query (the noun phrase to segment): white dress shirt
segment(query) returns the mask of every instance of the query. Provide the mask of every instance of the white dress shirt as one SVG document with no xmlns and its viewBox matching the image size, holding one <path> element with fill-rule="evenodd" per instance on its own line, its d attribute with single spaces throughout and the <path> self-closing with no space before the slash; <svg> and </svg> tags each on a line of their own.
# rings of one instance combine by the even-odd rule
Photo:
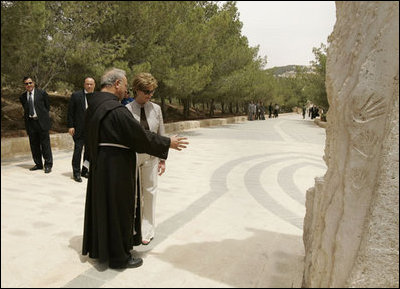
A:
<svg viewBox="0 0 400 289">
<path fill-rule="evenodd" d="M 31 93 L 32 100 L 33 106 L 33 111 L 34 113 L 32 118 L 36 118 L 37 116 L 37 115 L 34 103 L 34 93 L 35 89 L 34 87 Z M 29 97 L 30 92 L 28 91 L 27 90 L 27 95 L 28 105 L 29 103 L 29 99 L 30 95 Z"/>
</svg>

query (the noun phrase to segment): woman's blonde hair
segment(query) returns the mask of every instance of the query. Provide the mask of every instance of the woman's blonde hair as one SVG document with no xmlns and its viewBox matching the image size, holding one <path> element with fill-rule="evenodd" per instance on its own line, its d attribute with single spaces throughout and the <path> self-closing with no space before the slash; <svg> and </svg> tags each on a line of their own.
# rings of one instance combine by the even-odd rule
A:
<svg viewBox="0 0 400 289">
<path fill-rule="evenodd" d="M 158 87 L 158 83 L 156 79 L 149 73 L 148 73 L 143 72 L 138 74 L 133 78 L 132 87 L 134 94 L 136 94 L 136 91 L 141 90 L 154 90 Z"/>
</svg>

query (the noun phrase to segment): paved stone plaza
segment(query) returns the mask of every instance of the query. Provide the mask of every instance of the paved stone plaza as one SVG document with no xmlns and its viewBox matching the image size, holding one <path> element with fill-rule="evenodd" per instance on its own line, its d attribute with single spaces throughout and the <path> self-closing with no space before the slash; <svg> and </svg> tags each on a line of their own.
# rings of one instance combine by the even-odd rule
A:
<svg viewBox="0 0 400 289">
<path fill-rule="evenodd" d="M 180 287 L 301 287 L 304 251 L 302 236 L 302 225 L 305 212 L 305 191 L 314 185 L 314 178 L 325 175 L 326 167 L 323 158 L 325 143 L 325 130 L 307 118 L 303 120 L 301 114 L 281 114 L 279 118 L 188 130 L 179 134 L 189 138 L 190 146 L 181 152 L 171 150 L 166 164 L 166 172 L 159 180 L 156 219 L 157 224 L 155 240 L 148 246 L 134 247 L 133 255 L 143 257 L 144 265 L 135 269 L 113 270 L 81 254 L 81 250 L 86 187 L 87 179 L 81 183 L 73 182 L 71 169 L 72 150 L 53 150 L 54 163 L 53 170 L 49 175 L 39 171 L 28 171 L 34 165 L 30 157 L 21 158 L 1 163 L 1 287 Z"/>
</svg>

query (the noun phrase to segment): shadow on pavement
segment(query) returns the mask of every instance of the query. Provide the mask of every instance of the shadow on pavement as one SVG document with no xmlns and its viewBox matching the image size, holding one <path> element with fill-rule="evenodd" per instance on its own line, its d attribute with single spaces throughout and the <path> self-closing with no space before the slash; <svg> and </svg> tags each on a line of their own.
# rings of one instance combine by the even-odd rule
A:
<svg viewBox="0 0 400 289">
<path fill-rule="evenodd" d="M 83 237 L 81 234 L 80 236 L 76 236 L 72 237 L 69 241 L 69 245 L 68 247 L 72 249 L 77 253 L 81 263 L 89 262 L 93 267 L 95 269 L 99 272 L 102 272 L 108 269 L 108 264 L 105 262 L 98 262 L 98 260 L 89 258 L 88 254 L 87 256 L 82 255 L 82 245 Z"/>
<path fill-rule="evenodd" d="M 168 262 L 177 267 L 194 273 L 202 277 L 212 279 L 234 287 L 243 287 L 282 288 L 301 287 L 303 268 L 304 250 L 301 236 L 297 236 L 265 231 L 254 229 L 247 229 L 255 234 L 252 237 L 242 240 L 227 239 L 216 242 L 211 242 L 193 243 L 173 246 L 166 248 L 165 252 L 157 256 L 163 261 Z"/>
</svg>

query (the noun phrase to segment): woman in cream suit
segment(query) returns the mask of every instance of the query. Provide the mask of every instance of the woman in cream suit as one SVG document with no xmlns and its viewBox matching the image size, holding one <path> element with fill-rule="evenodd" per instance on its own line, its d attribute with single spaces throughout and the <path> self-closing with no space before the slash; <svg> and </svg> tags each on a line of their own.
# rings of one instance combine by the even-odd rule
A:
<svg viewBox="0 0 400 289">
<path fill-rule="evenodd" d="M 156 197 L 158 189 L 158 175 L 162 175 L 165 170 L 165 160 L 143 153 L 138 154 L 137 162 L 140 184 L 140 196 L 142 221 L 141 232 L 143 245 L 148 245 L 154 237 L 155 231 L 155 211 Z M 132 87 L 135 99 L 126 105 L 128 109 L 144 128 L 158 134 L 163 135 L 165 134 L 162 112 L 160 106 L 150 101 L 153 94 L 158 85 L 156 79 L 149 73 L 140 73 L 134 77 Z"/>
</svg>

